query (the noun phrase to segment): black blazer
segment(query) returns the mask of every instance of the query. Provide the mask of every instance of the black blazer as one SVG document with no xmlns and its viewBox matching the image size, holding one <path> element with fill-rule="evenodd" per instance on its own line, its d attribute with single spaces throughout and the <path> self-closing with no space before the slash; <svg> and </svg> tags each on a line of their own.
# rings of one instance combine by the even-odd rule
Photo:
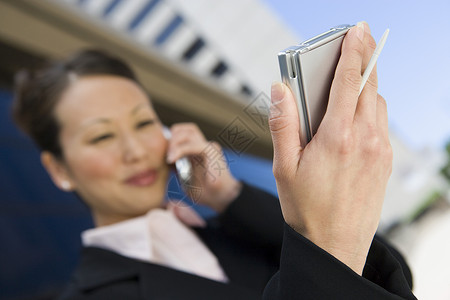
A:
<svg viewBox="0 0 450 300">
<path fill-rule="evenodd" d="M 401 256 L 393 249 L 389 249 L 377 240 L 373 243 L 363 277 L 357 275 L 349 268 L 296 232 L 284 223 L 278 200 L 271 195 L 244 184 L 241 194 L 224 213 L 208 221 L 207 228 L 194 228 L 198 235 L 216 256 L 231 282 L 226 284 L 154 264 L 131 259 L 103 249 L 92 247 L 83 248 L 80 261 L 69 284 L 59 299 L 186 299 L 234 299 L 261 299 L 265 286 L 264 299 L 358 299 L 361 294 L 368 299 L 402 299 L 397 296 L 409 299 L 414 299 L 410 290 L 411 280 L 409 270 Z M 395 253 L 404 265 L 404 273 L 399 262 L 391 253 Z"/>
</svg>

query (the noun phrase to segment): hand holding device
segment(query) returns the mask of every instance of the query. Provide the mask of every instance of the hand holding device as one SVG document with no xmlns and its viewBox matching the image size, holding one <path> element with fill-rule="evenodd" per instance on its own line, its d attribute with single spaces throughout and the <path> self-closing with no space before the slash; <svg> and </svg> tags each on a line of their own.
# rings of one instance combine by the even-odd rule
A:
<svg viewBox="0 0 450 300">
<path fill-rule="evenodd" d="M 303 147 L 311 141 L 312 137 L 316 132 L 325 113 L 327 106 L 331 84 L 334 77 L 335 70 L 340 57 L 342 41 L 345 35 L 353 25 L 341 25 L 333 28 L 298 45 L 290 47 L 280 52 L 278 56 L 282 80 L 291 90 L 297 102 L 297 108 L 300 124 L 300 133 L 301 143 Z"/>
<path fill-rule="evenodd" d="M 278 56 L 282 80 L 291 90 L 297 102 L 297 110 L 299 115 L 301 144 L 304 148 L 316 133 L 326 111 L 330 94 L 330 89 L 341 52 L 342 41 L 349 30 L 353 25 L 345 25 L 337 26 L 298 45 L 290 47 L 280 52 Z M 389 30 L 387 30 L 381 39 L 363 75 L 360 90 L 361 92 L 373 68 L 386 40 Z"/>
<path fill-rule="evenodd" d="M 295 230 L 354 270 L 358 275 L 362 273 L 370 246 L 379 221 L 387 183 L 392 169 L 392 151 L 389 140 L 386 102 L 377 92 L 376 71 L 369 77 L 370 85 L 366 85 L 364 92 L 359 96 L 361 76 L 371 57 L 375 48 L 375 43 L 368 30 L 363 29 L 368 25 L 360 24 L 348 30 L 342 44 L 341 53 L 329 95 L 329 101 L 325 115 L 315 136 L 305 148 L 303 143 L 301 117 L 297 112 L 298 103 L 293 89 L 281 83 L 275 84 L 272 89 L 272 105 L 277 106 L 269 120 L 274 149 L 273 167 L 279 197 L 285 221 Z M 306 89 L 305 96 L 310 95 Z"/>
</svg>

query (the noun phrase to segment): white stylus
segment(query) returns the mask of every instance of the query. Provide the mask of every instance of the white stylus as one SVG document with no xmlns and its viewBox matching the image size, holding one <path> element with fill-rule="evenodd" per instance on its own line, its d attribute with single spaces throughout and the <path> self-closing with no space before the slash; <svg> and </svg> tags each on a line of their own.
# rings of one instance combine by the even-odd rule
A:
<svg viewBox="0 0 450 300">
<path fill-rule="evenodd" d="M 383 48 L 390 30 L 388 29 L 387 28 L 377 45 L 373 54 L 363 74 L 359 94 L 360 95 L 372 71 L 381 52 Z"/>
</svg>

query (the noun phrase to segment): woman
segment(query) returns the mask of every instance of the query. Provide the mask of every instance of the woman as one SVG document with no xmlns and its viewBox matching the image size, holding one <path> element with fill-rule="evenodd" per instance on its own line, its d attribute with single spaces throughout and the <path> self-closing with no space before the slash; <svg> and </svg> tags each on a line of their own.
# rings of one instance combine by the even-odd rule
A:
<svg viewBox="0 0 450 300">
<path fill-rule="evenodd" d="M 215 168 L 210 149 L 222 153 L 218 144 L 208 142 L 194 124 L 178 124 L 172 127 L 170 141 L 164 137 L 163 128 L 148 98 L 130 69 L 118 59 L 97 51 L 84 51 L 34 74 L 19 78 L 14 114 L 18 123 L 36 142 L 42 150 L 42 162 L 55 184 L 63 190 L 76 192 L 90 208 L 96 227 L 83 233 L 83 249 L 80 262 L 62 299 L 260 299 L 264 287 L 278 268 L 281 253 L 280 271 L 271 279 L 264 296 L 269 299 L 287 299 L 302 296 L 307 299 L 346 298 L 363 295 L 368 298 L 413 297 L 399 264 L 390 251 L 376 240 L 370 250 L 377 213 L 365 213 L 355 204 L 355 218 L 343 218 L 343 209 L 337 209 L 336 219 L 330 213 L 330 193 L 334 194 L 336 202 L 350 207 L 348 202 L 364 194 L 378 206 L 387 171 L 374 170 L 384 175 L 370 192 L 375 192 L 376 199 L 368 197 L 366 175 L 352 172 L 360 167 L 369 166 L 363 161 L 343 171 L 342 188 L 352 183 L 357 175 L 364 185 L 352 193 L 344 188 L 347 198 L 341 196 L 342 191 L 334 189 L 336 169 L 325 166 L 313 171 L 306 162 L 292 164 L 299 156 L 292 155 L 298 141 L 298 126 L 285 126 L 287 121 L 299 122 L 289 112 L 295 111 L 292 96 L 280 83 L 273 86 L 272 99 L 286 118 L 271 118 L 271 128 L 275 147 L 274 168 L 286 225 L 283 220 L 279 204 L 273 197 L 236 180 L 229 172 L 223 159 L 220 168 Z M 185 156 L 195 158 L 192 185 L 202 192 L 195 194 L 195 201 L 217 210 L 218 217 L 206 221 L 178 206 L 166 207 L 164 197 L 170 164 Z M 306 149 L 298 149 L 302 156 L 312 156 L 306 161 L 314 161 L 318 154 L 330 164 L 339 159 L 332 148 L 317 146 L 323 133 L 319 133 Z M 350 48 L 368 49 L 369 33 L 364 34 L 364 24 L 349 32 Z M 343 66 L 368 59 L 369 51 L 348 51 L 343 48 L 343 56 L 353 56 Z M 308 175 L 327 175 L 330 188 L 325 189 L 308 180 Z M 351 227 L 362 218 L 370 218 L 369 229 L 363 224 Z M 349 88 L 338 86 L 338 96 L 347 93 Z M 296 176 L 302 176 L 302 190 L 297 185 Z M 358 156 L 349 151 L 347 161 Z M 364 92 L 362 97 L 374 96 Z M 284 229 L 283 252 L 281 246 Z"/>
<path fill-rule="evenodd" d="M 170 141 L 164 135 L 163 127 L 147 96 L 128 67 L 120 60 L 98 51 L 83 51 L 66 60 L 55 64 L 33 75 L 22 73 L 19 77 L 14 111 L 16 120 L 27 133 L 31 135 L 42 150 L 41 160 L 56 186 L 65 191 L 74 191 L 90 208 L 96 228 L 83 232 L 83 251 L 79 268 L 75 271 L 74 280 L 64 295 L 68 297 L 94 294 L 97 299 L 110 291 L 108 286 L 120 289 L 119 281 L 134 281 L 133 289 L 125 288 L 126 293 L 137 293 L 140 283 L 150 274 L 153 287 L 149 292 L 156 299 L 159 292 L 165 295 L 209 299 L 218 292 L 226 299 L 233 293 L 259 299 L 267 282 L 277 269 L 282 235 L 282 219 L 278 202 L 270 196 L 237 181 L 229 171 L 218 144 L 207 142 L 195 124 L 177 124 L 172 127 Z M 164 201 L 170 165 L 183 156 L 194 158 L 191 185 L 202 192 L 195 194 L 195 201 L 213 208 L 219 216 L 207 224 L 191 211 L 178 205 L 169 205 L 170 211 L 165 210 Z M 269 228 L 264 222 L 265 218 L 250 220 L 241 213 L 253 205 L 252 201 L 259 201 L 259 206 L 252 210 L 260 215 L 272 215 L 273 222 Z M 194 225 L 192 230 L 180 220 Z M 145 268 L 145 274 L 140 273 L 140 267 Z"/>
</svg>

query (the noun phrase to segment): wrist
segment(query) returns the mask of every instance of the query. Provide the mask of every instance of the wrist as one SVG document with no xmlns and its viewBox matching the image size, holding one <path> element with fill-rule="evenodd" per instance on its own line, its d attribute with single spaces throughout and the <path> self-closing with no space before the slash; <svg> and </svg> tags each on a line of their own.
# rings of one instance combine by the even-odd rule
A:
<svg viewBox="0 0 450 300">
<path fill-rule="evenodd" d="M 343 263 L 359 275 L 362 276 L 363 270 L 366 262 L 368 251 L 356 251 L 347 251 L 342 249 L 336 248 L 323 249 L 326 251 L 337 259 Z"/>
<path fill-rule="evenodd" d="M 290 225 L 294 230 L 328 253 L 333 256 L 355 272 L 356 273 L 361 276 L 366 263 L 367 257 L 372 240 L 367 234 L 358 237 L 352 234 L 348 231 L 343 235 L 336 232 L 333 233 L 329 232 L 324 234 L 324 230 L 311 230 L 310 227 L 308 231 L 305 226 L 301 226 Z"/>
<path fill-rule="evenodd" d="M 242 188 L 242 183 L 234 178 L 235 177 L 230 176 L 230 179 L 228 183 L 224 185 L 224 187 L 218 194 L 216 199 L 211 203 L 210 207 L 218 213 L 221 213 L 226 210 L 227 207 L 240 195 Z"/>
</svg>

